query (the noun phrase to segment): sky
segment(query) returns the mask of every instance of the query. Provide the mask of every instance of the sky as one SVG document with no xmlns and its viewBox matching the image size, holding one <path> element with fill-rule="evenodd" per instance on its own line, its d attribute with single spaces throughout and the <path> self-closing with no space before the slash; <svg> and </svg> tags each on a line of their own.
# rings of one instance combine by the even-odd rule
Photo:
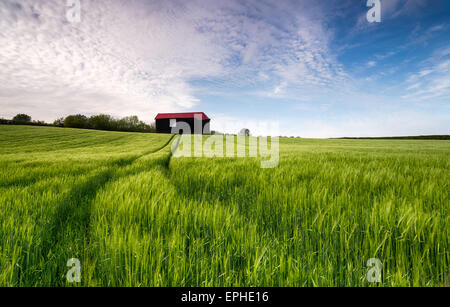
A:
<svg viewBox="0 0 450 307">
<path fill-rule="evenodd" d="M 19 113 L 29 114 L 36 120 L 51 121 L 72 114 L 108 114 L 118 117 L 137 115 L 146 122 L 152 122 L 159 112 L 204 112 L 212 119 L 211 128 L 223 132 L 237 133 L 241 128 L 249 128 L 254 135 L 275 135 L 319 138 L 450 134 L 450 0 L 381 0 L 381 22 L 369 22 L 367 0 L 272 0 L 221 1 L 217 0 L 78 0 L 0 0 L 0 118 L 10 118 Z"/>
</svg>

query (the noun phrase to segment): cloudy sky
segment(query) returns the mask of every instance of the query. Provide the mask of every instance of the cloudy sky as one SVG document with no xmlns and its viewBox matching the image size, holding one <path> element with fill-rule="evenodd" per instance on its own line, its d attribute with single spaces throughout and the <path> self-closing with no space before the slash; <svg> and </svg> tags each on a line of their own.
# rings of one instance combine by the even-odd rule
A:
<svg viewBox="0 0 450 307">
<path fill-rule="evenodd" d="M 0 0 L 0 117 L 9 118 L 18 113 L 27 113 L 37 120 L 51 121 L 63 116 L 80 113 L 88 115 L 106 113 L 117 117 L 135 115 L 150 123 L 158 112 L 205 111 L 212 119 L 212 129 L 232 132 L 242 126 L 257 130 L 268 122 L 277 124 L 281 135 L 309 137 L 370 136 L 450 134 L 450 0 L 381 0 L 381 23 L 367 22 L 367 0 L 285 0 L 224 1 L 214 0 L 80 0 L 80 23 L 73 14 L 75 7 L 67 7 L 68 0 Z"/>
</svg>

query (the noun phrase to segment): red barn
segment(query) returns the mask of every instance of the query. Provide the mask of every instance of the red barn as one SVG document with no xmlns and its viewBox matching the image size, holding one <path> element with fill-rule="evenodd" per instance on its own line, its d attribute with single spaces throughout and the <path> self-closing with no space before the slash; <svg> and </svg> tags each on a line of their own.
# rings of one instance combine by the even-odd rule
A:
<svg viewBox="0 0 450 307">
<path fill-rule="evenodd" d="M 210 119 L 205 113 L 201 112 L 193 112 L 191 113 L 161 113 L 157 115 L 155 119 L 156 123 L 156 128 L 158 133 L 175 134 L 203 134 L 210 135 Z"/>
</svg>

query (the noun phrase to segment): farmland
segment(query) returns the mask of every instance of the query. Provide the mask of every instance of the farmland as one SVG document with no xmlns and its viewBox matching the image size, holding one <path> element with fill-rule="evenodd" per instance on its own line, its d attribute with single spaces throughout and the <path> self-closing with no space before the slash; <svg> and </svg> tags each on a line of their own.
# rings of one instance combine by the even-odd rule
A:
<svg viewBox="0 0 450 307">
<path fill-rule="evenodd" d="M 260 169 L 260 158 L 171 158 L 170 144 L 176 139 L 169 135 L 147 134 L 20 126 L 0 126 L 0 286 L 349 286 L 441 286 L 449 282 L 450 176 L 450 141 L 420 140 L 338 140 L 280 139 L 280 165 L 273 169 Z M 366 280 L 367 260 L 378 258 L 382 264 L 382 281 L 373 285 Z M 66 279 L 67 261 L 72 258 L 80 259 L 82 267 L 81 283 L 70 284 Z"/>
</svg>

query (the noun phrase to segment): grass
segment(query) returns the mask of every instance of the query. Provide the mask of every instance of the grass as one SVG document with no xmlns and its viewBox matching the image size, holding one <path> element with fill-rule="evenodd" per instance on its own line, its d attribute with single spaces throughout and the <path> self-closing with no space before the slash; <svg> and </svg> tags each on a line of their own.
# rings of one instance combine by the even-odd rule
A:
<svg viewBox="0 0 450 307">
<path fill-rule="evenodd" d="M 449 279 L 450 179 L 450 142 L 429 140 L 330 140 L 280 139 L 280 165 L 274 169 L 260 169 L 260 158 L 172 158 L 169 143 L 175 140 L 170 136 L 36 127 L 0 126 L 0 286 L 74 286 L 66 281 L 67 259 L 78 258 L 82 262 L 82 286 L 443 286 Z M 382 283 L 373 285 L 366 281 L 367 262 L 372 257 L 382 261 Z"/>
</svg>

